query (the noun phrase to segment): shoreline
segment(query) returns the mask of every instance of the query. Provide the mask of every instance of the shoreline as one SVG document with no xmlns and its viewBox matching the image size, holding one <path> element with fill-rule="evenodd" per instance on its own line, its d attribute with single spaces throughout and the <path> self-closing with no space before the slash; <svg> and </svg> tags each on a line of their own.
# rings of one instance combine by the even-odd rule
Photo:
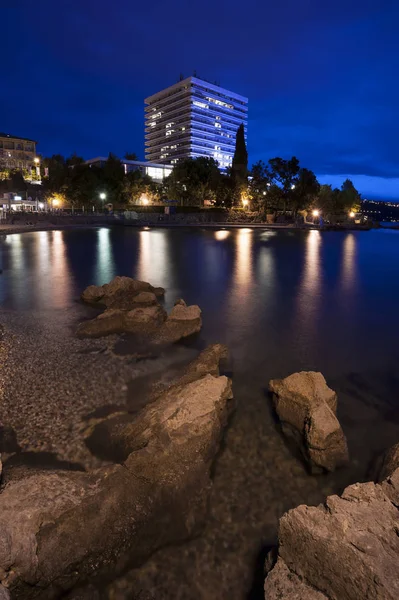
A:
<svg viewBox="0 0 399 600">
<path fill-rule="evenodd" d="M 291 224 L 238 223 L 219 222 L 215 223 L 153 223 L 144 221 L 137 223 L 123 223 L 116 221 L 108 221 L 102 222 L 70 223 L 46 223 L 31 225 L 0 225 L 0 235 L 17 234 L 28 232 L 33 232 L 63 230 L 86 229 L 100 227 L 123 227 L 140 229 L 143 228 L 179 228 L 193 228 L 216 229 L 240 229 L 244 228 L 251 229 L 270 230 L 307 231 L 311 230 L 322 231 L 369 231 L 374 228 L 368 227 L 326 227 L 321 228 L 315 225 L 304 225 L 298 226 Z M 399 229 L 394 227 L 381 226 L 380 229 Z"/>
</svg>

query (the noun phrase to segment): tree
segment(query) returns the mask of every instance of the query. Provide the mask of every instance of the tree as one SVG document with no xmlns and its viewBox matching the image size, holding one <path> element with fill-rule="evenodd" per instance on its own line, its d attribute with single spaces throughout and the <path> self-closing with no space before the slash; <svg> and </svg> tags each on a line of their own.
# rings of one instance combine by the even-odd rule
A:
<svg viewBox="0 0 399 600">
<path fill-rule="evenodd" d="M 242 123 L 238 128 L 236 135 L 236 139 L 235 150 L 232 162 L 231 173 L 234 187 L 235 197 L 234 199 L 236 204 L 239 204 L 244 193 L 246 196 L 248 177 L 248 155 L 245 140 L 245 135 L 244 124 Z"/>
<path fill-rule="evenodd" d="M 263 161 L 259 161 L 252 166 L 250 174 L 251 175 L 248 186 L 248 191 L 253 210 L 259 210 L 266 214 L 270 206 L 270 193 L 271 181 L 267 165 Z"/>
<path fill-rule="evenodd" d="M 137 155 L 136 153 L 132 153 L 126 152 L 124 156 L 124 157 L 126 160 L 137 161 L 139 160 Z"/>
<path fill-rule="evenodd" d="M 301 168 L 295 181 L 294 185 L 295 187 L 291 189 L 291 208 L 295 214 L 299 211 L 308 208 L 319 194 L 320 186 L 314 173 L 306 168 Z"/>
<path fill-rule="evenodd" d="M 361 196 L 354 186 L 353 182 L 349 179 L 346 179 L 343 183 L 341 187 L 341 194 L 340 203 L 343 210 L 348 212 L 352 211 L 359 212 L 360 206 Z"/>
<path fill-rule="evenodd" d="M 214 200 L 221 176 L 217 163 L 213 158 L 205 157 L 199 157 L 194 159 L 190 158 L 179 162 L 175 167 L 165 182 L 167 186 L 169 197 L 174 198 L 180 201 L 182 205 L 196 205 L 203 206 L 205 200 Z"/>
<path fill-rule="evenodd" d="M 144 194 L 148 199 L 153 201 L 158 199 L 160 194 L 160 186 L 156 184 L 150 176 L 143 174 L 138 170 L 134 170 L 127 173 L 124 179 L 123 186 L 123 198 L 126 203 L 136 204 Z"/>
</svg>

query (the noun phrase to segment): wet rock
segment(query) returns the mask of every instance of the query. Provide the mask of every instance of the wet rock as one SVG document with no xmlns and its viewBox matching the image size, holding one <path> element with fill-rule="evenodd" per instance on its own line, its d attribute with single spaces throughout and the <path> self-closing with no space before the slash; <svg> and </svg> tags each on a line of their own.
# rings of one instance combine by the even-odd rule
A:
<svg viewBox="0 0 399 600">
<path fill-rule="evenodd" d="M 136 308 L 126 313 L 124 317 L 124 331 L 131 333 L 148 334 L 158 330 L 167 318 L 167 312 L 158 304 L 156 306 L 152 306 L 140 308 Z"/>
<path fill-rule="evenodd" d="M 80 298 L 88 304 L 101 305 L 111 308 L 119 308 L 126 309 L 133 308 L 134 298 L 142 292 L 149 292 L 158 297 L 164 295 L 164 288 L 155 288 L 149 283 L 133 279 L 129 277 L 124 277 L 116 276 L 111 282 L 102 286 L 96 286 L 92 285 L 85 289 Z"/>
<path fill-rule="evenodd" d="M 397 443 L 388 450 L 386 452 L 382 458 L 380 469 L 377 477 L 378 481 L 381 481 L 392 475 L 395 470 L 399 468 L 399 443 Z"/>
<path fill-rule="evenodd" d="M 124 448 L 123 463 L 104 467 L 88 473 L 74 472 L 51 472 L 36 474 L 7 484 L 0 495 L 0 584 L 9 588 L 12 596 L 20 599 L 59 597 L 89 578 L 95 583 L 97 577 L 112 578 L 129 566 L 139 565 L 159 547 L 188 539 L 198 533 L 205 523 L 212 461 L 217 451 L 231 406 L 231 383 L 228 378 L 208 374 L 194 381 L 169 389 L 134 418 L 113 430 L 114 442 Z"/>
<path fill-rule="evenodd" d="M 349 459 L 346 439 L 336 416 L 337 400 L 336 393 L 328 387 L 322 374 L 314 372 L 300 372 L 292 375 L 282 380 L 271 380 L 268 387 L 273 393 L 273 400 L 276 412 L 282 424 L 283 432 L 297 442 L 312 470 L 323 470 L 332 471 L 339 466 L 346 464 Z"/>
<path fill-rule="evenodd" d="M 135 305 L 144 307 L 149 306 L 154 306 L 158 304 L 157 298 L 154 292 L 140 292 L 140 293 L 133 297 L 133 304 Z"/>
<path fill-rule="evenodd" d="M 200 331 L 202 325 L 201 314 L 201 310 L 198 305 L 185 306 L 181 304 L 178 304 L 174 306 L 167 319 L 162 326 L 156 333 L 154 340 L 155 343 L 173 343 Z"/>
<path fill-rule="evenodd" d="M 10 595 L 8 591 L 8 590 L 1 585 L 0 586 L 0 600 L 12 600 L 10 599 Z"/>
<path fill-rule="evenodd" d="M 116 333 L 121 333 L 124 331 L 125 321 L 125 311 L 117 309 L 108 309 L 94 319 L 85 321 L 78 326 L 77 333 L 78 337 L 98 337 L 105 336 Z"/>
<path fill-rule="evenodd" d="M 288 584 L 299 580 L 297 591 L 305 584 L 330 599 L 353 600 L 372 598 L 378 600 L 393 600 L 399 597 L 399 538 L 398 534 L 399 504 L 399 468 L 383 484 L 366 483 L 353 485 L 346 488 L 341 496 L 329 496 L 324 504 L 317 507 L 301 506 L 288 512 L 280 519 L 279 534 L 279 560 L 265 580 L 265 596 L 267 600 L 277 598 L 276 589 L 288 590 L 287 595 L 279 596 L 290 600 L 313 598 L 307 589 L 303 595 L 295 595 L 295 588 L 292 592 Z"/>
<path fill-rule="evenodd" d="M 186 301 L 185 303 L 184 299 L 180 298 L 181 299 L 177 299 L 174 303 L 174 306 L 178 305 L 187 306 Z"/>
</svg>

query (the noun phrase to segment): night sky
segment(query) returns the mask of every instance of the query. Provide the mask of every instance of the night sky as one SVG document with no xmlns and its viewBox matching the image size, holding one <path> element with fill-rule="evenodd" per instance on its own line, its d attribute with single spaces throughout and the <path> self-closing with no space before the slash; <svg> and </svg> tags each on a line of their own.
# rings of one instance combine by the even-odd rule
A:
<svg viewBox="0 0 399 600">
<path fill-rule="evenodd" d="M 0 130 L 39 141 L 38 151 L 43 155 L 77 153 L 89 158 L 114 152 L 121 157 L 128 150 L 144 158 L 144 98 L 177 81 L 181 73 L 189 77 L 195 69 L 198 76 L 210 80 L 249 98 L 248 150 L 250 163 L 275 156 L 298 156 L 302 165 L 314 170 L 322 183 L 339 184 L 349 175 L 365 198 L 399 198 L 399 2 L 395 0 L 304 0 L 263 1 L 243 0 L 189 2 L 185 0 L 137 2 L 133 0 L 14 0 L 10 2 L 1 2 L 0 17 L 2 40 L 0 111 Z"/>
</svg>

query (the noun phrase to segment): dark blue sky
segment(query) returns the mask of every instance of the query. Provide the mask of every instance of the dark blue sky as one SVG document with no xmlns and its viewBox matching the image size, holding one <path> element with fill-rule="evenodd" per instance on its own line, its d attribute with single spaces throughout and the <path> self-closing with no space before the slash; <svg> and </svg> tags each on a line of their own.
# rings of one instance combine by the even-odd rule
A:
<svg viewBox="0 0 399 600">
<path fill-rule="evenodd" d="M 6 9 L 1 2 L 2 44 L 0 110 L 0 130 L 39 140 L 38 150 L 44 154 L 76 152 L 88 158 L 113 152 L 121 156 L 128 150 L 144 156 L 143 98 L 177 81 L 180 73 L 189 76 L 195 69 L 200 77 L 219 81 L 221 85 L 249 98 L 248 150 L 250 163 L 275 156 L 297 156 L 303 165 L 315 171 L 322 182 L 340 183 L 344 177 L 350 176 L 364 196 L 399 198 L 399 2 L 395 0 L 315 0 L 237 1 L 203 0 L 199 3 L 181 0 L 138 2 L 134 0 L 13 0 Z"/>
</svg>

